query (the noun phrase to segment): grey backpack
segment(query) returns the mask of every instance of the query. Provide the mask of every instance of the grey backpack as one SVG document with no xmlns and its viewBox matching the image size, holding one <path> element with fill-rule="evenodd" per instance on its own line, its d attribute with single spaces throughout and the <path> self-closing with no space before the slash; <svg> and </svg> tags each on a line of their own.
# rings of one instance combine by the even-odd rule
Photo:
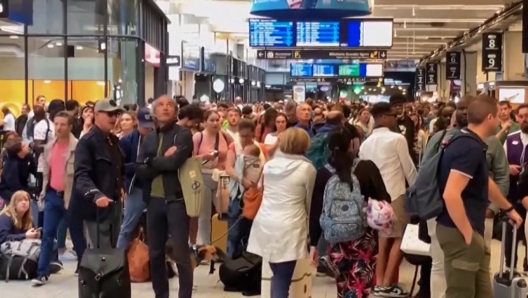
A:
<svg viewBox="0 0 528 298">
<path fill-rule="evenodd" d="M 441 164 L 444 153 L 447 147 L 458 139 L 468 137 L 473 138 L 468 132 L 461 130 L 455 133 L 449 140 L 440 140 L 440 147 L 435 154 L 429 159 L 423 161 L 418 172 L 417 178 L 414 184 L 407 191 L 405 203 L 405 210 L 411 215 L 416 215 L 422 220 L 427 220 L 435 218 L 443 211 L 444 205 L 442 195 L 443 191 L 438 184 L 438 177 L 439 165 Z"/>
<path fill-rule="evenodd" d="M 6 282 L 11 279 L 20 280 L 27 280 L 32 278 L 36 275 L 36 271 L 41 248 L 41 240 L 35 239 L 25 239 L 20 241 L 10 241 L 3 243 L 0 247 L 0 266 L 1 270 L 0 275 L 0 279 L 5 279 Z"/>
</svg>

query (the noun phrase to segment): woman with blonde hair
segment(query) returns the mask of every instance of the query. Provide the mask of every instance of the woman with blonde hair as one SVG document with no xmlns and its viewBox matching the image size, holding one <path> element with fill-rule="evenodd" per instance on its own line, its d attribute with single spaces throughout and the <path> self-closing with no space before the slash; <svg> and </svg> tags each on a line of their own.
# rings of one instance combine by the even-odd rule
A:
<svg viewBox="0 0 528 298">
<path fill-rule="evenodd" d="M 296 266 L 304 266 L 308 256 L 308 220 L 310 212 L 312 193 L 316 175 L 316 170 L 312 164 L 305 156 L 306 152 L 310 145 L 310 137 L 304 129 L 298 128 L 289 128 L 283 132 L 279 145 L 279 149 L 274 153 L 274 157 L 265 163 L 262 173 L 261 180 L 263 191 L 262 203 L 253 222 L 250 234 L 247 251 L 261 256 L 268 262 L 272 272 L 270 291 L 272 298 L 288 298 L 290 293 L 290 287 Z"/>
<path fill-rule="evenodd" d="M 132 111 L 128 111 L 121 114 L 121 115 L 117 124 L 116 125 L 116 133 L 117 137 L 121 139 L 123 137 L 131 133 L 137 125 L 137 116 L 136 112 Z"/>
<path fill-rule="evenodd" d="M 9 203 L 0 213 L 0 245 L 9 241 L 19 241 L 25 239 L 36 239 L 40 237 L 40 232 L 33 228 L 33 221 L 30 209 L 30 195 L 24 191 L 18 191 L 13 194 Z"/>
</svg>

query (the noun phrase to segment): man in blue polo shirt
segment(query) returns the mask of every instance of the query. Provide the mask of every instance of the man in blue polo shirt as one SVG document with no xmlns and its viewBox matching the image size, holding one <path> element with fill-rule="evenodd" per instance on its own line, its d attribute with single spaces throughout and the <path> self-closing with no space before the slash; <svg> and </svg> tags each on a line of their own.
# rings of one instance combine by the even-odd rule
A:
<svg viewBox="0 0 528 298">
<path fill-rule="evenodd" d="M 492 298 L 493 294 L 490 279 L 490 248 L 485 245 L 483 237 L 488 199 L 503 209 L 518 227 L 522 224 L 522 219 L 503 195 L 495 183 L 489 176 L 489 171 L 486 155 L 487 147 L 484 140 L 493 134 L 498 124 L 498 106 L 495 99 L 486 95 L 480 95 L 469 105 L 467 114 L 468 120 L 468 127 L 460 131 L 465 134 L 451 141 L 445 151 L 439 169 L 439 185 L 442 190 L 445 206 L 444 210 L 437 218 L 436 234 L 441 248 L 444 253 L 446 284 L 447 284 L 446 298 Z"/>
</svg>

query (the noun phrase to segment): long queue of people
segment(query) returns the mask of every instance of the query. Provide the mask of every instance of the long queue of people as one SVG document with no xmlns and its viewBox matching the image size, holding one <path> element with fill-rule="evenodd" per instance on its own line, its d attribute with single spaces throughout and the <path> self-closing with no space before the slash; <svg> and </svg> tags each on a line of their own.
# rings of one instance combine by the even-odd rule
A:
<svg viewBox="0 0 528 298">
<path fill-rule="evenodd" d="M 399 267 L 403 257 L 400 248 L 404 232 L 412 217 L 405 208 L 406 191 L 417 179 L 417 168 L 440 150 L 445 150 L 436 178 L 444 200 L 444 209 L 437 218 L 428 222 L 432 256 L 422 264 L 420 290 L 416 297 L 493 297 L 489 275 L 490 242 L 494 219 L 501 209 L 520 227 L 528 205 L 523 185 L 525 132 L 528 128 L 528 106 L 522 105 L 516 109 L 517 124 L 511 117 L 512 109 L 508 102 L 498 103 L 488 96 L 464 97 L 455 105 L 408 103 L 404 96 L 391 96 L 390 103 L 364 104 L 314 102 L 310 100 L 304 103 L 284 102 L 244 105 L 239 98 L 234 103 L 196 104 L 163 96 L 153 101 L 150 108 L 129 107 L 129 112 L 109 98 L 81 107 L 74 101 L 53 100 L 48 104 L 39 96 L 31 114 L 26 106 L 23 120 L 15 119 L 5 107 L 2 126 L 7 131 L 3 155 L 0 194 L 6 205 L 0 216 L 0 245 L 7 242 L 43 238 L 34 284 L 39 286 L 47 283 L 50 275 L 62 269 L 58 257 L 67 228 L 79 261 L 88 244 L 127 250 L 146 209 L 146 232 L 152 283 L 156 298 L 170 297 L 166 263 L 166 243 L 170 242 L 179 277 L 179 297 L 191 297 L 193 292 L 193 267 L 189 255 L 189 244 L 213 244 L 211 215 L 220 209 L 218 202 L 222 192 L 217 173 L 228 177 L 227 254 L 233 259 L 245 252 L 261 256 L 272 272 L 270 293 L 272 298 L 291 298 L 292 277 L 297 267 L 317 266 L 318 275 L 330 275 L 335 279 L 338 297 L 406 297 L 410 294 L 397 283 Z M 203 204 L 198 217 L 188 217 L 184 196 L 185 188 L 194 186 L 181 183 L 180 169 L 191 156 L 200 157 L 203 182 Z M 260 192 L 261 197 L 256 206 L 245 199 L 249 191 Z M 471 136 L 443 146 L 458 132 Z M 40 212 L 31 212 L 32 201 L 38 202 Z"/>
</svg>

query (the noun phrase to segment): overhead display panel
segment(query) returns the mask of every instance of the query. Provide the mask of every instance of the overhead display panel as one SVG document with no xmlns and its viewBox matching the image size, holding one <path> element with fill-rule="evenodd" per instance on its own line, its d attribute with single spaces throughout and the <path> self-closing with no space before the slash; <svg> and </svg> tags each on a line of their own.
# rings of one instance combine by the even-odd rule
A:
<svg viewBox="0 0 528 298">
<path fill-rule="evenodd" d="M 339 20 L 334 22 L 296 22 L 296 47 L 338 47 L 340 44 L 340 24 Z"/>
<path fill-rule="evenodd" d="M 348 48 L 388 48 L 392 47 L 393 39 L 393 19 L 345 19 L 338 21 L 310 21 L 296 22 L 280 21 L 268 19 L 249 19 L 250 47 L 310 47 L 333 48 L 345 47 Z"/>
<path fill-rule="evenodd" d="M 294 24 L 293 22 L 264 19 L 249 19 L 249 35 L 250 47 L 290 47 L 294 46 Z"/>
<path fill-rule="evenodd" d="M 387 59 L 387 50 L 345 50 L 337 49 L 335 50 L 257 50 L 257 59 L 300 59 L 298 60 L 307 59 Z"/>
<path fill-rule="evenodd" d="M 290 63 L 290 77 L 296 77 L 348 77 L 377 78 L 383 77 L 383 64 L 379 63 L 367 63 L 359 62 L 361 63 L 343 64 L 322 64 L 300 63 Z"/>
<path fill-rule="evenodd" d="M 341 40 L 345 39 L 345 44 L 342 46 L 353 47 L 392 47 L 393 27 L 393 20 L 348 20 L 344 25 L 343 23 L 341 33 L 342 35 Z"/>
<path fill-rule="evenodd" d="M 255 15 L 282 19 L 289 18 L 287 19 L 318 20 L 324 18 L 328 20 L 349 17 L 357 17 L 370 15 L 371 12 L 369 0 L 257 0 L 251 1 L 251 7 L 250 14 Z"/>
<path fill-rule="evenodd" d="M 290 76 L 297 77 L 313 77 L 313 65 L 309 63 L 293 63 L 291 64 L 290 65 Z"/>
<path fill-rule="evenodd" d="M 333 64 L 314 64 L 313 67 L 313 76 L 316 77 L 328 77 L 335 76 L 335 65 Z"/>
</svg>

